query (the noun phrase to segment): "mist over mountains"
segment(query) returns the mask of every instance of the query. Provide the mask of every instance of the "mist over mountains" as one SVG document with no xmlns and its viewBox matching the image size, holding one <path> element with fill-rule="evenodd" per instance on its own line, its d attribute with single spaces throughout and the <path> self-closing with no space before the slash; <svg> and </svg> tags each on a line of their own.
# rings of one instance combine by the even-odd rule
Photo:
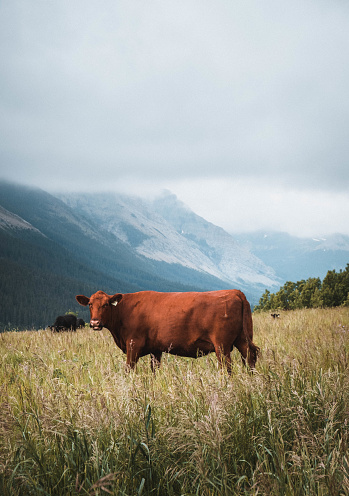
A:
<svg viewBox="0 0 349 496">
<path fill-rule="evenodd" d="M 320 276 L 333 266 L 327 266 L 331 259 L 338 269 L 345 266 L 349 258 L 349 237 L 338 237 L 312 245 L 310 240 L 301 243 L 281 233 L 274 233 L 269 239 L 260 233 L 234 236 L 195 214 L 172 193 L 166 192 L 152 200 L 118 194 L 50 194 L 42 190 L 0 181 L 0 263 L 1 275 L 0 290 L 2 302 L 0 320 L 1 327 L 44 326 L 52 323 L 56 315 L 72 310 L 87 318 L 87 312 L 75 302 L 75 294 L 91 294 L 101 288 L 108 293 L 147 290 L 172 291 L 209 290 L 236 288 L 243 290 L 252 304 L 256 304 L 266 288 L 275 291 L 288 279 L 295 280 L 302 271 L 303 277 Z"/>
</svg>

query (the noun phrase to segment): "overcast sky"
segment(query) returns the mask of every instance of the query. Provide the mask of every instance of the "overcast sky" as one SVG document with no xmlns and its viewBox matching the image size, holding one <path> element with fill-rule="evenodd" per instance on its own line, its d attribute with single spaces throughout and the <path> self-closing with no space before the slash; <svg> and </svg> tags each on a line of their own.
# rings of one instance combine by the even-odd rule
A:
<svg viewBox="0 0 349 496">
<path fill-rule="evenodd" d="M 43 0 L 33 1 L 0 0 L 0 177 L 38 186 L 49 191 L 90 191 L 121 190 L 126 193 L 155 193 L 168 188 L 200 215 L 230 231 L 264 229 L 285 231 L 304 237 L 349 231 L 349 1 L 345 0 Z"/>
</svg>

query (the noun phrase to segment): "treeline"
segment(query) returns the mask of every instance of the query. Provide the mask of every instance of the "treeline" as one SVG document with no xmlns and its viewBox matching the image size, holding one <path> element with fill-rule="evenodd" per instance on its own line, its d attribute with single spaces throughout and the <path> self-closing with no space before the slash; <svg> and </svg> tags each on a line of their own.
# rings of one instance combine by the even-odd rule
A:
<svg viewBox="0 0 349 496">
<path fill-rule="evenodd" d="M 311 278 L 295 282 L 286 282 L 276 294 L 266 290 L 260 299 L 258 305 L 254 307 L 254 311 L 290 310 L 304 308 L 317 308 L 326 307 L 349 306 L 349 264 L 347 264 L 346 269 L 338 272 L 334 270 L 328 272 L 322 282 L 319 278 Z"/>
<path fill-rule="evenodd" d="M 0 316 L 0 333 L 4 331 L 31 329 L 40 329 L 53 324 L 56 317 L 70 311 L 78 312 L 78 316 L 86 320 L 89 311 L 78 305 L 75 299 L 75 295 L 91 291 L 91 286 L 72 279 L 32 269 L 8 260 L 0 260 L 0 295 L 1 299 Z"/>
</svg>

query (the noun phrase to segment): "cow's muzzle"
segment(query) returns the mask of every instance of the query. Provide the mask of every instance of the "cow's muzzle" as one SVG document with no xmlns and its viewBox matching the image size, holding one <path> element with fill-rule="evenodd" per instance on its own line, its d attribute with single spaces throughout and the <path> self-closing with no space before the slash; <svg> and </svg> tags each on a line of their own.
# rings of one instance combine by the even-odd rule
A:
<svg viewBox="0 0 349 496">
<path fill-rule="evenodd" d="M 90 323 L 90 327 L 94 329 L 92 330 L 101 330 L 103 327 L 103 323 L 102 325 L 101 321 L 97 320 L 91 320 Z"/>
</svg>

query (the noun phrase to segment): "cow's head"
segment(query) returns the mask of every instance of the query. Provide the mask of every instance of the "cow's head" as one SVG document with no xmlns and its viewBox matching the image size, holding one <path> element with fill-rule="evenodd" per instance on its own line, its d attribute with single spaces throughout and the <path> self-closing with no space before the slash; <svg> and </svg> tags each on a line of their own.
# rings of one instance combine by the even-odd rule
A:
<svg viewBox="0 0 349 496">
<path fill-rule="evenodd" d="M 102 291 L 98 291 L 89 298 L 83 295 L 77 295 L 76 299 L 78 303 L 84 306 L 89 306 L 91 319 L 90 320 L 90 326 L 95 330 L 100 330 L 104 327 L 109 328 L 112 322 L 112 314 L 113 306 L 116 306 L 122 299 L 123 295 L 118 293 L 112 296 L 108 295 Z"/>
</svg>

